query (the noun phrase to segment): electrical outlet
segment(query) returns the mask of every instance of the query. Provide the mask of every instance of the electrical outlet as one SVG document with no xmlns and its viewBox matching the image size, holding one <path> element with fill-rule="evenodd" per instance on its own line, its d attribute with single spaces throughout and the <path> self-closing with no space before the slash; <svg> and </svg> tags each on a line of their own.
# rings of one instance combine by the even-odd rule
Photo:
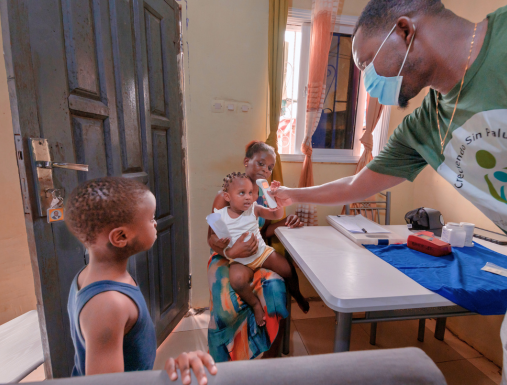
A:
<svg viewBox="0 0 507 385">
<path fill-rule="evenodd" d="M 225 108 L 225 104 L 224 100 L 212 100 L 211 107 L 212 112 L 217 113 L 223 113 Z"/>
<path fill-rule="evenodd" d="M 230 101 L 225 101 L 225 108 L 226 112 L 230 113 L 234 113 L 236 111 L 237 107 L 236 102 Z"/>
</svg>

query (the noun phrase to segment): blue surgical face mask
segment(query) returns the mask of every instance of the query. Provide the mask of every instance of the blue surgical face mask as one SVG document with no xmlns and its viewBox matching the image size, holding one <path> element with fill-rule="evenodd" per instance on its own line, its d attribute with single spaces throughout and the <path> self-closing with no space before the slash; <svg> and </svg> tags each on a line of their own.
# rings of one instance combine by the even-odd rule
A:
<svg viewBox="0 0 507 385">
<path fill-rule="evenodd" d="M 364 71 L 364 82 L 366 90 L 370 95 L 371 97 L 378 98 L 379 102 L 384 105 L 398 105 L 399 96 L 403 79 L 403 76 L 400 76 L 406 61 L 413 41 L 415 36 L 415 31 L 414 33 L 398 75 L 395 77 L 385 77 L 378 75 L 374 67 L 373 63 L 384 44 L 394 31 L 397 25 L 395 25 L 380 47 L 372 61 Z"/>
</svg>

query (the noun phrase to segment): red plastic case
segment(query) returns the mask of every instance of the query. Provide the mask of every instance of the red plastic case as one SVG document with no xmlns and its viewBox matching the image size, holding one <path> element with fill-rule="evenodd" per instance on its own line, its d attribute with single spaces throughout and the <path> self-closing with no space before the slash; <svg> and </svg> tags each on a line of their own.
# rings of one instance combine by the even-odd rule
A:
<svg viewBox="0 0 507 385">
<path fill-rule="evenodd" d="M 446 255 L 452 253 L 452 248 L 450 244 L 443 241 L 435 237 L 434 233 L 427 231 L 421 231 L 408 237 L 407 244 L 409 248 L 434 256 L 438 257 Z"/>
</svg>

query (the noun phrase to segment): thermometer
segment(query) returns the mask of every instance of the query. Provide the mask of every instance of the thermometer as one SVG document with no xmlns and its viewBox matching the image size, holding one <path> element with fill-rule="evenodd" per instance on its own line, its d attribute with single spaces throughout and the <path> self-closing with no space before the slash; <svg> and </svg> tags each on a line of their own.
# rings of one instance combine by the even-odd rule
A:
<svg viewBox="0 0 507 385">
<path fill-rule="evenodd" d="M 263 179 L 258 179 L 256 182 L 259 187 L 261 188 L 270 208 L 277 208 L 277 204 L 273 197 L 271 197 L 268 193 L 268 191 L 271 191 L 270 186 L 267 180 Z"/>
</svg>

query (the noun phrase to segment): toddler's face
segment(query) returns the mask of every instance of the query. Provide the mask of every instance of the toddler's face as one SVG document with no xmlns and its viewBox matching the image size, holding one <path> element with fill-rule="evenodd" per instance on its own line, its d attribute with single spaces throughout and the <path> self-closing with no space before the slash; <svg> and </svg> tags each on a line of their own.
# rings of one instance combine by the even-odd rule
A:
<svg viewBox="0 0 507 385">
<path fill-rule="evenodd" d="M 245 211 L 252 205 L 253 201 L 253 185 L 249 178 L 235 178 L 231 184 L 229 185 L 228 190 L 225 194 L 225 198 L 230 204 L 231 208 L 240 211 Z"/>
</svg>

